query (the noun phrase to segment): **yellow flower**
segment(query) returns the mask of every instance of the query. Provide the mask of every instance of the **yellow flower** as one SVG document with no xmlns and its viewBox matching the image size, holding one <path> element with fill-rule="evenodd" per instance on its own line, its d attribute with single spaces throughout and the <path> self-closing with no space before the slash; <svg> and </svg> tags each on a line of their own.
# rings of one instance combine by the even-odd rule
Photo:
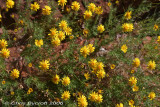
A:
<svg viewBox="0 0 160 107">
<path fill-rule="evenodd" d="M 132 100 L 130 100 L 129 103 L 130 107 L 132 105 L 134 105 L 134 101 Z"/>
<path fill-rule="evenodd" d="M 36 2 L 35 1 L 33 5 L 32 3 L 30 9 L 34 11 L 37 11 L 40 7 L 40 5 Z"/>
<path fill-rule="evenodd" d="M 39 67 L 41 70 L 45 70 L 49 69 L 49 66 L 50 64 L 48 60 L 44 60 L 40 62 Z"/>
<path fill-rule="evenodd" d="M 125 43 L 123 46 L 122 44 L 121 50 L 125 53 L 126 53 L 128 48 Z"/>
<path fill-rule="evenodd" d="M 103 93 L 103 90 L 98 90 L 99 95 L 100 94 Z"/>
<path fill-rule="evenodd" d="M 90 74 L 89 73 L 85 73 L 84 75 L 87 81 L 90 77 Z"/>
<path fill-rule="evenodd" d="M 15 41 L 18 39 L 15 37 L 12 39 Z"/>
<path fill-rule="evenodd" d="M 19 22 L 22 26 L 24 24 L 23 20 L 20 20 Z"/>
<path fill-rule="evenodd" d="M 52 81 L 54 84 L 58 84 L 60 80 L 59 74 L 58 76 L 57 74 L 53 76 Z"/>
<path fill-rule="evenodd" d="M 92 12 L 94 12 L 96 8 L 96 5 L 94 3 L 90 3 L 88 7 L 88 11 L 89 10 Z"/>
<path fill-rule="evenodd" d="M 2 15 L 0 13 L 0 23 L 2 19 Z"/>
<path fill-rule="evenodd" d="M 97 29 L 99 33 L 103 33 L 105 29 L 103 25 L 102 24 L 98 26 Z"/>
<path fill-rule="evenodd" d="M 153 100 L 156 96 L 157 95 L 153 92 L 150 92 L 148 96 L 150 100 Z"/>
<path fill-rule="evenodd" d="M 124 23 L 122 26 L 123 33 L 124 32 L 133 32 L 131 31 L 135 28 L 133 28 L 133 24 L 131 23 Z"/>
<path fill-rule="evenodd" d="M 32 88 L 29 88 L 27 92 L 27 94 L 29 94 L 34 91 L 33 90 Z"/>
<path fill-rule="evenodd" d="M 109 2 L 106 4 L 110 7 L 111 6 L 111 2 Z"/>
<path fill-rule="evenodd" d="M 5 84 L 5 81 L 3 79 L 2 84 Z"/>
<path fill-rule="evenodd" d="M 19 22 L 22 26 L 24 24 L 23 20 L 20 20 Z"/>
<path fill-rule="evenodd" d="M 13 19 L 15 17 L 13 13 L 11 16 Z"/>
<path fill-rule="evenodd" d="M 80 51 L 84 58 L 85 57 L 86 59 L 87 56 L 87 54 L 88 56 L 90 52 L 87 46 L 85 46 L 81 48 Z"/>
<path fill-rule="evenodd" d="M 130 77 L 129 82 L 130 87 L 131 86 L 136 85 L 137 81 L 138 80 L 134 77 Z"/>
<path fill-rule="evenodd" d="M 88 99 L 93 102 L 95 102 L 97 100 L 98 94 L 93 91 L 89 96 L 89 98 Z"/>
<path fill-rule="evenodd" d="M 13 8 L 14 4 L 15 4 L 13 0 L 7 0 L 6 5 L 7 9 L 12 8 Z"/>
<path fill-rule="evenodd" d="M 53 38 L 51 42 L 53 46 L 59 46 L 61 42 L 59 38 L 57 37 L 54 38 L 54 40 Z"/>
<path fill-rule="evenodd" d="M 85 17 L 83 18 L 87 20 L 91 18 L 92 14 L 92 12 L 87 10 L 84 12 L 84 13 L 83 17 Z"/>
<path fill-rule="evenodd" d="M 12 70 L 10 76 L 14 79 L 19 77 L 20 72 L 16 69 L 13 69 L 13 72 Z"/>
<path fill-rule="evenodd" d="M 101 6 L 98 6 L 97 8 L 96 6 L 95 13 L 99 15 L 103 13 L 103 10 Z"/>
<path fill-rule="evenodd" d="M 156 23 L 153 28 L 156 32 L 159 28 L 159 27 Z"/>
<path fill-rule="evenodd" d="M 18 30 L 19 29 L 14 29 L 14 32 L 17 32 Z"/>
<path fill-rule="evenodd" d="M 90 53 L 93 53 L 95 49 L 95 47 L 93 47 L 93 44 L 89 44 L 88 46 L 87 44 L 88 50 L 89 48 Z"/>
<path fill-rule="evenodd" d="M 10 94 L 13 95 L 14 95 L 14 92 L 12 90 Z"/>
<path fill-rule="evenodd" d="M 160 36 L 158 36 L 157 41 L 160 45 Z"/>
<path fill-rule="evenodd" d="M 27 94 L 30 94 L 29 90 L 28 92 L 27 90 Z"/>
<path fill-rule="evenodd" d="M 61 41 L 65 39 L 65 33 L 63 31 L 59 31 L 57 35 L 57 36 L 60 40 Z"/>
<path fill-rule="evenodd" d="M 87 36 L 89 32 L 89 30 L 87 29 L 83 29 L 83 35 L 86 35 Z"/>
<path fill-rule="evenodd" d="M 61 96 L 62 99 L 64 100 L 68 100 L 70 97 L 70 92 L 68 91 L 64 91 Z"/>
<path fill-rule="evenodd" d="M 133 92 L 140 90 L 139 89 L 139 87 L 135 85 L 132 87 Z"/>
<path fill-rule="evenodd" d="M 92 69 L 96 67 L 97 64 L 97 60 L 95 59 L 90 59 L 89 63 L 88 61 L 90 67 L 92 68 Z"/>
<path fill-rule="evenodd" d="M 117 104 L 116 107 L 123 107 L 123 104 L 121 103 L 119 104 Z"/>
<path fill-rule="evenodd" d="M 56 37 L 58 32 L 56 28 L 52 28 L 51 27 L 50 32 L 48 35 L 52 38 L 55 38 Z"/>
<path fill-rule="evenodd" d="M 7 41 L 5 39 L 1 39 L 3 40 L 0 40 L 0 46 L 1 50 L 2 48 L 6 48 L 8 45 Z"/>
<path fill-rule="evenodd" d="M 94 70 L 99 71 L 99 70 L 103 70 L 104 64 L 101 62 L 97 62 L 96 68 L 94 68 Z"/>
<path fill-rule="evenodd" d="M 33 89 L 31 88 L 28 89 L 29 92 L 33 92 Z"/>
<path fill-rule="evenodd" d="M 63 30 L 65 30 L 66 29 L 68 25 L 66 21 L 64 20 L 62 20 L 59 24 L 59 28 Z"/>
<path fill-rule="evenodd" d="M 29 62 L 28 67 L 32 67 L 32 63 L 30 63 Z"/>
<path fill-rule="evenodd" d="M 66 12 L 69 13 L 70 13 L 70 10 L 72 10 L 68 7 L 66 7 Z"/>
<path fill-rule="evenodd" d="M 115 67 L 114 63 L 113 65 L 112 63 L 110 66 L 111 69 L 114 69 Z"/>
<path fill-rule="evenodd" d="M 43 44 L 43 40 L 41 39 L 39 40 L 35 40 L 35 44 L 36 46 L 41 47 Z"/>
<path fill-rule="evenodd" d="M 135 67 L 139 67 L 140 63 L 140 62 L 139 58 L 135 58 L 133 61 L 133 66 Z"/>
<path fill-rule="evenodd" d="M 68 37 L 70 38 L 69 39 L 71 40 L 75 37 L 73 35 Z"/>
<path fill-rule="evenodd" d="M 66 27 L 65 30 L 64 30 L 66 35 L 71 35 L 72 33 L 72 29 L 70 27 Z"/>
<path fill-rule="evenodd" d="M 96 101 L 97 103 L 101 103 L 103 101 L 103 97 L 100 93 L 99 95 L 98 93 Z"/>
<path fill-rule="evenodd" d="M 71 7 L 74 11 L 78 11 L 80 7 L 80 5 L 77 1 L 73 1 L 75 2 L 72 2 L 72 6 Z"/>
<path fill-rule="evenodd" d="M 134 73 L 135 71 L 136 70 L 131 70 L 131 73 Z"/>
<path fill-rule="evenodd" d="M 103 79 L 104 78 L 106 73 L 105 74 L 104 68 L 103 70 L 99 70 L 96 75 L 97 75 L 97 76 L 100 80 L 102 78 Z"/>
<path fill-rule="evenodd" d="M 63 8 L 65 4 L 66 6 L 67 0 L 58 0 L 58 5 L 62 6 Z"/>
<path fill-rule="evenodd" d="M 81 107 L 87 107 L 88 103 L 86 97 L 83 95 L 82 95 L 78 97 L 78 106 Z"/>
<path fill-rule="evenodd" d="M 148 69 L 152 70 L 155 69 L 156 66 L 155 61 L 149 61 L 148 64 Z"/>
<path fill-rule="evenodd" d="M 2 57 L 4 58 L 8 58 L 10 55 L 10 51 L 7 49 L 3 48 L 0 52 Z"/>
<path fill-rule="evenodd" d="M 50 15 L 51 13 L 51 7 L 50 7 L 46 5 L 43 9 L 42 7 L 42 14 L 45 15 Z"/>
<path fill-rule="evenodd" d="M 132 11 L 127 11 L 124 15 L 125 19 L 130 20 L 128 19 L 132 19 L 131 18 Z"/>
<path fill-rule="evenodd" d="M 117 0 L 116 0 L 115 4 L 116 2 L 116 5 L 119 5 L 119 1 Z"/>
<path fill-rule="evenodd" d="M 66 77 L 67 76 L 63 77 L 62 82 L 63 85 L 66 86 L 70 84 L 70 78 L 68 76 Z"/>
</svg>

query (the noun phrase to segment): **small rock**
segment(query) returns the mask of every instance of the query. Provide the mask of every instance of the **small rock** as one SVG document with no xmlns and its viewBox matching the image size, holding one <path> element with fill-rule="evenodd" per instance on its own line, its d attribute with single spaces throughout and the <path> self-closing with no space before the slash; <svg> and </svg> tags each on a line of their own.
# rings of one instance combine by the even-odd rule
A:
<svg viewBox="0 0 160 107">
<path fill-rule="evenodd" d="M 143 38 L 143 44 L 147 44 L 151 42 L 152 38 L 149 36 L 145 36 L 147 37 Z"/>
</svg>

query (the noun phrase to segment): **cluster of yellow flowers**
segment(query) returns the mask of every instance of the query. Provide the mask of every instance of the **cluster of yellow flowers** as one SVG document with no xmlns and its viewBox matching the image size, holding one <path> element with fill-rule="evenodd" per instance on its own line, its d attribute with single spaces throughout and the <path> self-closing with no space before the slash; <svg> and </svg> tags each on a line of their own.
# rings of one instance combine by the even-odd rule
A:
<svg viewBox="0 0 160 107">
<path fill-rule="evenodd" d="M 103 96 L 102 95 L 97 93 L 93 91 L 89 96 L 89 98 L 88 99 L 93 102 L 100 103 L 103 101 Z"/>
<path fill-rule="evenodd" d="M 7 41 L 5 39 L 1 39 L 3 40 L 0 40 L 0 49 L 3 49 L 0 51 L 0 55 L 4 58 L 8 58 L 10 56 L 10 52 L 9 49 L 6 48 L 8 45 Z"/>
<path fill-rule="evenodd" d="M 65 86 L 68 86 L 70 83 L 70 78 L 68 76 L 64 76 L 61 81 L 63 82 L 61 83 Z M 60 82 L 60 78 L 59 75 L 55 74 L 57 75 L 55 75 L 52 77 L 52 81 L 54 84 L 58 84 Z"/>
<path fill-rule="evenodd" d="M 88 10 L 85 11 L 83 16 L 85 20 L 86 19 L 87 20 L 91 18 L 92 17 L 92 13 L 94 13 L 94 12 L 99 15 L 101 15 L 103 12 L 103 10 L 101 6 L 100 6 L 95 7 L 97 6 L 93 3 L 90 3 L 88 7 Z"/>
<path fill-rule="evenodd" d="M 27 92 L 27 94 L 29 94 L 34 91 L 33 90 L 32 88 L 29 88 Z"/>
<path fill-rule="evenodd" d="M 124 23 L 122 26 L 123 33 L 124 32 L 133 32 L 131 31 L 135 28 L 133 28 L 133 24 L 131 23 Z"/>
<path fill-rule="evenodd" d="M 156 94 L 154 92 L 151 92 L 149 94 L 148 97 L 150 100 L 153 100 L 156 97 Z M 134 101 L 132 99 L 131 100 L 129 100 L 129 105 L 130 107 L 136 107 L 136 106 L 134 106 Z M 123 104 L 122 103 L 116 105 L 116 107 L 123 107 Z M 138 106 L 137 107 L 138 107 Z"/>
<path fill-rule="evenodd" d="M 95 48 L 94 46 L 93 48 L 93 44 L 88 44 L 90 45 L 85 46 L 80 49 L 80 51 L 84 58 L 85 57 L 86 59 L 87 55 L 89 55 L 94 52 Z"/>
<path fill-rule="evenodd" d="M 68 28 L 68 23 L 64 20 L 62 20 L 59 24 L 60 31 L 56 31 L 58 30 L 56 28 L 52 28 L 50 29 L 50 33 L 48 34 L 52 40 L 51 41 L 52 45 L 55 46 L 59 46 L 62 40 L 64 40 L 66 36 L 64 35 L 71 35 L 72 34 L 72 30 L 69 26 Z"/>
<path fill-rule="evenodd" d="M 97 75 L 97 76 L 99 79 L 104 78 L 106 74 L 104 68 L 104 64 L 101 62 L 99 62 L 95 59 L 90 59 L 89 63 L 88 61 L 89 66 L 89 68 L 90 66 L 93 71 L 92 72 Z"/>
<path fill-rule="evenodd" d="M 42 14 L 45 15 L 50 15 L 51 13 L 51 7 L 46 5 L 42 8 Z M 40 9 L 40 5 L 36 2 L 33 3 L 35 4 L 31 4 L 30 9 L 34 11 L 36 11 Z"/>
<path fill-rule="evenodd" d="M 133 24 L 131 23 L 124 23 L 122 26 L 122 31 L 125 32 L 133 32 L 131 31 L 135 28 L 133 28 Z M 129 20 L 130 19 L 132 18 L 131 13 L 132 15 L 132 11 L 127 11 L 124 15 L 125 19 Z"/>
<path fill-rule="evenodd" d="M 129 81 L 129 85 L 132 86 L 133 93 L 134 92 L 139 90 L 139 88 L 137 85 L 136 87 L 137 82 L 137 79 L 134 77 L 130 77 Z"/>
</svg>

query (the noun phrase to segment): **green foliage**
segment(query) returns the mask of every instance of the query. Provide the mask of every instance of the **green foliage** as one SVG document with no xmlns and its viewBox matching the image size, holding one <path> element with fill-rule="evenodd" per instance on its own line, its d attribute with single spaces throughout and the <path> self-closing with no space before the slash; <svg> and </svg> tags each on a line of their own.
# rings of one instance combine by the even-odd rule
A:
<svg viewBox="0 0 160 107">
<path fill-rule="evenodd" d="M 110 8 L 106 5 L 102 7 L 104 14 L 98 15 L 93 12 L 91 19 L 84 19 L 84 13 L 83 9 L 88 10 L 89 1 L 82 0 L 80 9 L 77 13 L 70 7 L 64 5 L 64 9 L 58 5 L 57 1 L 49 0 L 45 3 L 41 0 L 37 1 L 41 8 L 37 11 L 30 10 L 31 4 L 35 2 L 34 0 L 26 0 L 25 3 L 21 0 L 17 0 L 15 3 L 15 7 L 9 10 L 8 12 L 1 8 L 0 9 L 3 13 L 2 18 L 3 17 L 1 26 L 3 33 L 0 38 L 6 40 L 8 44 L 7 48 L 12 52 L 9 58 L 0 57 L 0 102 L 2 102 L 3 106 L 12 106 L 10 105 L 4 105 L 7 100 L 10 104 L 12 101 L 21 102 L 49 102 L 58 101 L 63 102 L 63 106 L 68 107 L 76 107 L 78 104 L 78 99 L 82 94 L 86 97 L 89 107 L 113 107 L 122 102 L 125 107 L 129 106 L 128 101 L 132 99 L 134 102 L 134 106 L 146 107 L 155 106 L 155 107 L 160 105 L 159 100 L 159 81 L 160 83 L 159 75 L 160 66 L 159 55 L 159 44 L 156 42 L 159 35 L 159 29 L 153 29 L 155 24 L 160 26 L 160 21 L 159 14 L 156 9 L 160 6 L 147 0 L 142 0 L 142 3 L 135 7 L 133 2 L 129 5 L 127 9 L 120 2 L 119 6 L 123 8 L 124 12 L 120 10 L 115 2 L 113 2 Z M 58 34 L 54 35 L 52 39 L 48 34 L 51 33 L 50 29 L 55 28 L 59 31 L 67 32 L 59 27 L 62 20 L 66 21 L 68 25 L 72 30 L 71 35 L 66 35 L 64 40 L 62 40 L 59 46 L 53 46 L 52 40 L 56 38 L 60 39 Z M 88 98 L 93 90 L 100 95 L 102 95 L 102 102 L 98 103 L 92 101 Z M 94 52 L 90 52 L 85 59 L 83 52 L 80 52 L 83 46 L 86 46 L 93 43 Z M 133 92 L 133 86 L 128 85 L 131 77 L 135 77 L 137 81 L 135 85 L 139 87 L 139 91 Z M 122 26 L 125 23 L 133 23 L 133 28 L 132 32 L 127 32 L 123 31 Z M 93 58 L 103 63 L 102 69 L 98 70 L 101 66 L 98 69 L 98 63 L 92 67 L 90 66 L 89 61 Z M 14 22 L 12 24 L 5 27 L 4 20 L 7 17 L 11 18 L 12 13 L 14 13 Z M 51 15 L 43 15 L 42 12 L 45 4 L 51 7 Z M 149 70 L 147 66 L 150 60 L 155 61 L 156 65 L 155 69 Z M 11 78 L 11 71 L 15 69 L 19 70 L 18 78 Z M 67 101 L 61 97 L 65 90 L 70 92 L 70 97 Z M 62 84 L 63 79 L 66 75 L 70 78 L 70 83 L 66 86 Z M 102 34 L 97 31 L 97 28 L 100 24 L 104 25 L 105 30 Z M 134 67 L 133 61 L 136 57 L 140 59 L 140 64 L 138 67 Z M 131 19 L 127 20 L 124 15 L 128 11 L 132 11 Z M 150 92 L 155 92 L 156 96 L 153 100 L 150 100 L 148 96 Z M 40 47 L 35 44 L 35 40 L 40 40 L 40 39 L 44 40 Z M 125 43 L 127 47 L 127 52 L 125 53 L 120 49 Z M 54 84 L 54 77 L 57 74 L 60 78 L 55 80 L 59 80 L 58 84 Z M 40 64 L 42 60 L 47 60 L 50 65 Z M 25 47 L 22 52 L 18 54 L 18 48 L 22 46 Z M 105 72 L 104 78 L 98 75 L 101 70 Z M 88 35 L 83 33 L 84 28 L 88 30 Z M 13 51 L 13 47 L 16 47 L 17 57 Z M 88 80 L 84 74 L 89 73 L 89 78 Z M 13 30 L 8 29 L 14 24 Z M 25 62 L 21 64 L 21 57 Z M 113 63 L 115 68 L 110 68 Z M 146 39 L 150 35 L 151 40 Z M 33 90 L 33 92 L 29 92 L 29 88 Z M 48 69 L 44 70 L 42 68 L 48 67 Z M 70 36 L 75 37 L 70 40 Z M 131 73 L 131 69 L 136 72 Z M 97 7 L 98 0 L 95 3 Z M 17 14 L 19 18 L 15 18 Z M 32 66 L 27 65 L 32 63 Z M 67 5 L 70 4 L 68 0 Z M 107 6 L 107 13 L 105 6 Z M 40 107 L 43 105 L 36 105 Z"/>
</svg>

